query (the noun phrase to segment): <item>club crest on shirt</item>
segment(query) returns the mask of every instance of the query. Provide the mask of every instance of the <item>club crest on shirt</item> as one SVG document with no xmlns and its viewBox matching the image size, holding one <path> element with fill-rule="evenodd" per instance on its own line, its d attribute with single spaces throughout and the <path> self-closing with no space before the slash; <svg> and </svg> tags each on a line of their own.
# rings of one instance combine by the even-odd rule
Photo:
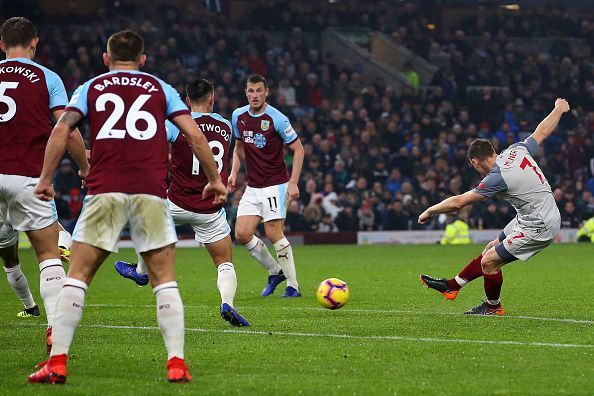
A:
<svg viewBox="0 0 594 396">
<path fill-rule="evenodd" d="M 269 129 L 270 125 L 270 121 L 268 120 L 262 120 L 261 123 L 261 127 L 262 131 L 267 131 Z"/>
<path fill-rule="evenodd" d="M 259 148 L 261 149 L 261 148 L 265 147 L 266 143 L 266 139 L 264 135 L 259 133 L 256 133 L 254 137 L 254 145 Z"/>
</svg>

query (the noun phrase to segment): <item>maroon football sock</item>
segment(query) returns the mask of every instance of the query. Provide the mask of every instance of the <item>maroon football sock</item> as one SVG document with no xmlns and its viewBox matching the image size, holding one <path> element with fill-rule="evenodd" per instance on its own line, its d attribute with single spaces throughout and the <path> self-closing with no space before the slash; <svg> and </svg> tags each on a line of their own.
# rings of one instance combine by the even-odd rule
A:
<svg viewBox="0 0 594 396">
<path fill-rule="evenodd" d="M 493 274 L 483 274 L 484 282 L 484 288 L 487 300 L 492 301 L 497 301 L 500 299 L 500 295 L 503 282 L 503 277 L 501 271 L 497 272 L 499 273 Z M 501 305 L 498 302 L 496 305 L 497 306 Z"/>
<path fill-rule="evenodd" d="M 482 268 L 481 266 L 482 254 L 481 254 L 468 263 L 457 276 L 464 279 L 469 282 L 481 276 L 482 276 Z M 450 290 L 460 290 L 462 286 L 461 286 L 456 282 L 455 278 L 449 279 L 447 285 Z"/>
</svg>

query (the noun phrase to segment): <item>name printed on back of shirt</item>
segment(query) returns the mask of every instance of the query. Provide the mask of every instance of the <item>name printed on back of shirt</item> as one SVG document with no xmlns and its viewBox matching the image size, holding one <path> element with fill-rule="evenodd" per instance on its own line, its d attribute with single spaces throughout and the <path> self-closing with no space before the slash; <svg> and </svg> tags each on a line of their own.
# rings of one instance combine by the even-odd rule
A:
<svg viewBox="0 0 594 396">
<path fill-rule="evenodd" d="M 115 76 L 108 78 L 104 78 L 101 83 L 96 83 L 92 85 L 95 90 L 101 91 L 110 86 L 116 85 L 125 86 L 133 86 L 140 87 L 146 90 L 150 93 L 155 92 L 159 92 L 159 90 L 153 83 L 149 81 L 145 81 L 142 77 L 129 77 L 123 76 L 121 77 Z"/>
</svg>

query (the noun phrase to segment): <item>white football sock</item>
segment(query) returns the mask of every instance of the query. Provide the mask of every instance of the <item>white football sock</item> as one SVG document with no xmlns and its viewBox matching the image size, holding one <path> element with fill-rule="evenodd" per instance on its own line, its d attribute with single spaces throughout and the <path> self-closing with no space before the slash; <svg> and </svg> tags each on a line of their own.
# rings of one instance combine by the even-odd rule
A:
<svg viewBox="0 0 594 396">
<path fill-rule="evenodd" d="M 52 326 L 58 296 L 66 278 L 66 275 L 60 259 L 49 259 L 39 263 L 40 273 L 40 292 L 44 305 L 48 322 L 48 326 Z"/>
<path fill-rule="evenodd" d="M 60 230 L 59 233 L 58 246 L 61 247 L 65 248 L 69 250 L 71 249 L 72 241 L 72 239 L 71 234 L 64 230 Z"/>
<path fill-rule="evenodd" d="M 36 305 L 33 298 L 29 288 L 27 279 L 21 270 L 20 264 L 19 264 L 11 268 L 4 268 L 9 283 L 19 299 L 23 304 L 26 309 L 34 307 Z"/>
<path fill-rule="evenodd" d="M 137 268 L 136 266 L 136 271 L 138 274 L 142 274 L 146 273 L 146 266 L 142 257 L 141 254 L 137 253 L 138 259 Z"/>
<path fill-rule="evenodd" d="M 171 281 L 159 285 L 152 289 L 157 301 L 157 317 L 167 351 L 169 360 L 173 357 L 184 358 L 184 308 L 176 281 Z"/>
<path fill-rule="evenodd" d="M 456 283 L 461 287 L 465 286 L 468 282 L 466 279 L 462 278 L 458 275 L 456 275 L 454 279 L 455 279 Z"/>
<path fill-rule="evenodd" d="M 496 305 L 500 304 L 500 299 L 492 300 L 486 299 L 486 302 L 490 305 Z"/>
<path fill-rule="evenodd" d="M 226 303 L 233 307 L 233 300 L 236 293 L 237 286 L 237 282 L 236 273 L 233 264 L 229 262 L 225 262 L 220 264 L 217 269 L 218 273 L 217 286 L 220 292 L 222 304 Z"/>
<path fill-rule="evenodd" d="M 79 324 L 82 318 L 87 288 L 87 284 L 79 280 L 72 278 L 66 278 L 64 285 L 61 289 L 56 307 L 56 312 L 53 324 L 52 335 L 52 348 L 50 356 L 54 356 L 64 354 L 68 354 L 69 349 L 73 339 L 75 331 Z"/>
<path fill-rule="evenodd" d="M 290 286 L 298 290 L 298 285 L 294 261 L 292 250 L 292 248 L 287 238 L 283 238 L 275 243 L 274 246 L 277 256 L 278 262 L 284 273 L 287 279 L 287 286 Z"/>
<path fill-rule="evenodd" d="M 270 275 L 277 275 L 281 272 L 281 267 L 273 258 L 263 242 L 254 235 L 252 239 L 248 244 L 244 245 L 248 251 L 250 255 L 254 258 L 264 267 L 268 270 Z"/>
</svg>

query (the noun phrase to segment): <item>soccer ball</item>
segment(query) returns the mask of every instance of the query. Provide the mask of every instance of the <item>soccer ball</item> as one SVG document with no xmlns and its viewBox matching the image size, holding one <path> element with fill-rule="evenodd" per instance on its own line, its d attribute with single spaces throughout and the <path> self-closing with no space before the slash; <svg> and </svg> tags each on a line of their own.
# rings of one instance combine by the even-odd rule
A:
<svg viewBox="0 0 594 396">
<path fill-rule="evenodd" d="M 325 280 L 319 285 L 316 296 L 319 303 L 325 308 L 333 310 L 338 309 L 345 305 L 349 298 L 349 288 L 347 284 L 341 280 L 336 278 L 330 278 Z"/>
</svg>

